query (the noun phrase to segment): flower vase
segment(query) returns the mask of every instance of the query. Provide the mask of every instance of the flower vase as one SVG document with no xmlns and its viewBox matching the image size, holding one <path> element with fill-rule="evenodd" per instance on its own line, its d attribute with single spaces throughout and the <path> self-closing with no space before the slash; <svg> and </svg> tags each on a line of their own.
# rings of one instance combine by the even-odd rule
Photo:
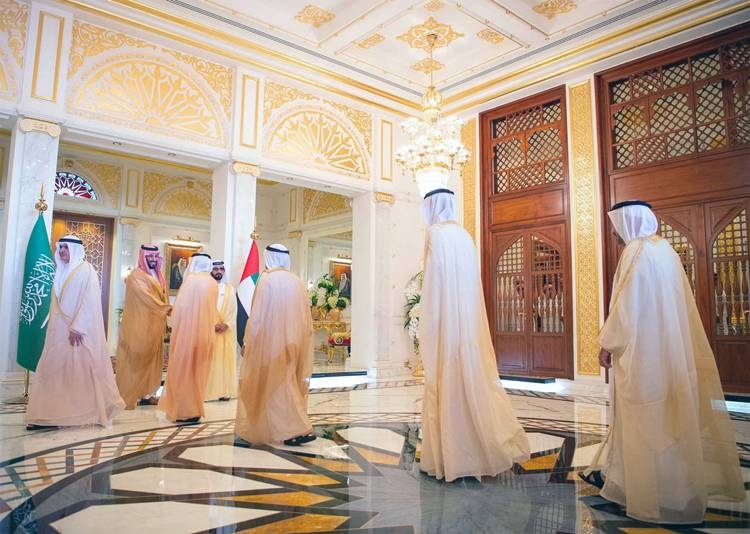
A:
<svg viewBox="0 0 750 534">
<path fill-rule="evenodd" d="M 332 308 L 328 313 L 328 320 L 338 322 L 340 319 L 341 310 L 338 308 Z"/>
</svg>

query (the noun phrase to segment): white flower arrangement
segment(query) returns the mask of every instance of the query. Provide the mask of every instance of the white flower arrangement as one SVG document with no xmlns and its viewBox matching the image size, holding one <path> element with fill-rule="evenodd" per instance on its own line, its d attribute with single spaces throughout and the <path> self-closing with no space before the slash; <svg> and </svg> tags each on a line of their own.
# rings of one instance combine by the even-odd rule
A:
<svg viewBox="0 0 750 534">
<path fill-rule="evenodd" d="M 350 305 L 350 300 L 339 295 L 337 286 L 333 279 L 330 275 L 326 274 L 319 277 L 316 281 L 314 286 L 308 290 L 308 295 L 310 299 L 311 306 L 320 308 L 327 312 L 334 308 L 342 310 Z"/>
<path fill-rule="evenodd" d="M 424 276 L 424 272 L 420 271 L 410 279 L 406 286 L 405 295 L 406 299 L 405 310 L 405 319 L 404 326 L 412 342 L 413 349 L 416 356 L 419 357 L 419 343 L 418 330 L 421 302 L 421 293 Z"/>
</svg>

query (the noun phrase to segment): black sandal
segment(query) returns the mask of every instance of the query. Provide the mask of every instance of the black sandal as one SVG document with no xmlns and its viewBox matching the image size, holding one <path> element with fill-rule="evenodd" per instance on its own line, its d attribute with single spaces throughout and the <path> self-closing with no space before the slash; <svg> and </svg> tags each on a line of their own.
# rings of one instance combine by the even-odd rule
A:
<svg viewBox="0 0 750 534">
<path fill-rule="evenodd" d="M 604 480 L 601 475 L 601 470 L 596 470 L 592 471 L 587 475 L 582 471 L 578 472 L 578 476 L 585 482 L 598 488 L 598 489 L 602 489 L 604 485 Z"/>
<path fill-rule="evenodd" d="M 304 435 L 295 437 L 290 439 L 284 440 L 283 443 L 288 446 L 301 446 L 302 444 L 314 441 L 318 437 L 314 434 Z"/>
</svg>

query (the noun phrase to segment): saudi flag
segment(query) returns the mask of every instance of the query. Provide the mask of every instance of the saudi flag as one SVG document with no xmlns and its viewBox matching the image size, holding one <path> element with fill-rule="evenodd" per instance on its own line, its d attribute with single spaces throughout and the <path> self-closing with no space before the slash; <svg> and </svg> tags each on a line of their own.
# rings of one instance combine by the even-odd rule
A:
<svg viewBox="0 0 750 534">
<path fill-rule="evenodd" d="M 252 240 L 251 246 L 237 291 L 237 298 L 238 302 L 236 332 L 238 344 L 243 347 L 246 324 L 249 314 L 255 287 L 260 273 L 259 268 L 259 254 L 256 241 Z"/>
<path fill-rule="evenodd" d="M 32 231 L 26 252 L 19 321 L 19 330 L 17 350 L 17 364 L 31 371 L 35 371 L 44 346 L 53 283 L 55 272 L 55 265 L 52 257 L 45 222 L 40 213 Z"/>
</svg>

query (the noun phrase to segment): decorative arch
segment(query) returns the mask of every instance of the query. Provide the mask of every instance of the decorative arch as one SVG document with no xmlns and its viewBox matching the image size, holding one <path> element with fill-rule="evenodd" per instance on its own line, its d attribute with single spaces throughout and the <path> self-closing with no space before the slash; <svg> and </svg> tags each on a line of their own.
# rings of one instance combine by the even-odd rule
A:
<svg viewBox="0 0 750 534">
<path fill-rule="evenodd" d="M 153 213 L 157 214 L 181 217 L 189 217 L 209 220 L 211 216 L 211 195 L 201 189 L 194 187 L 186 187 L 182 185 L 166 190 L 155 199 L 154 204 Z"/>
<path fill-rule="evenodd" d="M 269 156 L 303 165 L 326 170 L 359 178 L 369 178 L 369 159 L 367 151 L 355 128 L 347 118 L 340 116 L 335 110 L 311 103 L 283 106 L 268 123 L 264 150 Z"/>
<path fill-rule="evenodd" d="M 304 222 L 306 222 L 352 212 L 350 200 L 346 197 L 333 193 L 304 189 L 303 204 L 304 209 L 303 218 Z"/>
<path fill-rule="evenodd" d="M 64 196 L 96 201 L 100 200 L 100 197 L 96 190 L 89 180 L 78 173 L 68 170 L 56 171 L 54 186 L 56 195 Z"/>
<path fill-rule="evenodd" d="M 70 111 L 79 115 L 155 132 L 166 135 L 182 137 L 197 142 L 223 146 L 227 144 L 226 124 L 221 106 L 204 86 L 203 81 L 192 77 L 179 66 L 166 63 L 161 59 L 132 55 L 107 57 L 82 73 L 74 86 L 68 101 Z"/>
</svg>

